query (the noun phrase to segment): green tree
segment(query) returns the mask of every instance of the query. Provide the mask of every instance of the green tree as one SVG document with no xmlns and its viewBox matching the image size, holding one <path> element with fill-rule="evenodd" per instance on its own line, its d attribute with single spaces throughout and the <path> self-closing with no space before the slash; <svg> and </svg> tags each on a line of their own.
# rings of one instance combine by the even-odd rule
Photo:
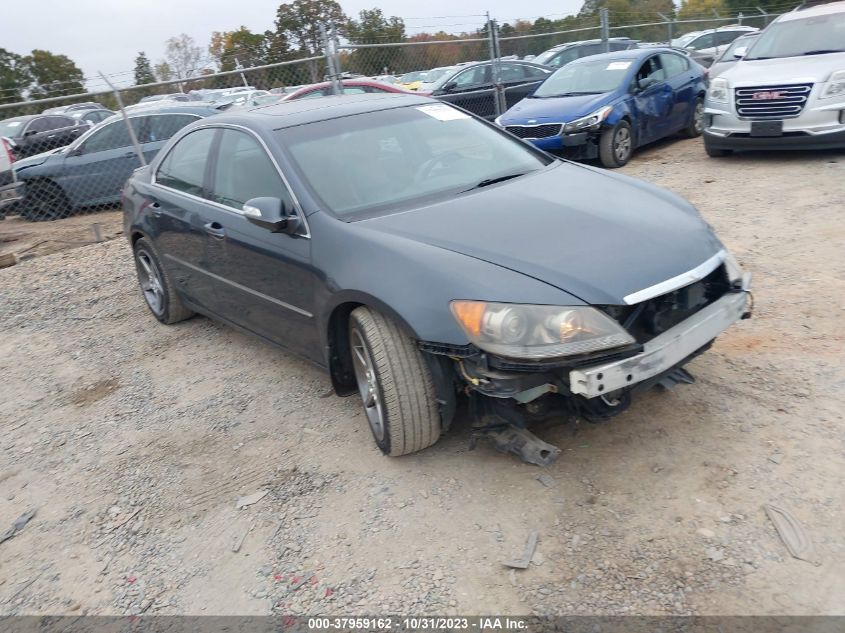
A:
<svg viewBox="0 0 845 633">
<path fill-rule="evenodd" d="M 134 81 L 136 85 L 146 84 L 155 82 L 156 78 L 150 61 L 144 52 L 139 52 L 139 53 L 135 60 L 134 77 Z"/>
<path fill-rule="evenodd" d="M 21 60 L 21 64 L 31 78 L 32 82 L 28 95 L 30 99 L 37 99 L 55 96 L 67 95 L 84 92 L 84 76 L 82 72 L 71 59 L 64 55 L 56 55 L 47 51 L 35 49 L 32 53 Z"/>
<path fill-rule="evenodd" d="M 31 83 L 31 77 L 27 68 L 23 65 L 21 56 L 0 47 L 0 103 L 5 102 L 9 103 L 14 102 L 21 101 L 25 91 Z"/>
<path fill-rule="evenodd" d="M 161 82 L 169 81 L 174 78 L 174 74 L 169 64 L 166 61 L 162 61 L 155 65 L 154 72 L 155 76 L 158 81 Z"/>
<path fill-rule="evenodd" d="M 248 67 L 262 65 L 267 63 L 267 41 L 264 34 L 254 33 L 244 26 L 234 31 L 222 32 L 213 32 L 209 49 L 209 53 L 216 61 L 220 71 L 234 70 L 237 66 L 238 61 L 242 67 Z"/>
<path fill-rule="evenodd" d="M 380 8 L 376 8 L 369 10 L 362 10 L 359 14 L 359 20 L 350 20 L 346 26 L 344 33 L 350 41 L 357 44 L 372 43 L 385 43 L 402 42 L 405 38 L 405 25 L 401 18 L 394 16 L 386 18 Z M 393 70 L 399 66 L 404 52 L 402 47 L 389 48 L 359 49 L 350 56 L 349 69 L 367 75 L 381 74 L 386 69 Z"/>
<path fill-rule="evenodd" d="M 348 20 L 339 3 L 334 0 L 295 0 L 288 4 L 281 4 L 278 9 L 275 24 L 277 37 L 290 43 L 291 48 L 297 51 L 300 57 L 309 57 L 319 55 L 323 49 L 320 27 L 324 24 L 328 29 L 332 24 L 341 29 L 345 27 Z M 311 62 L 308 66 L 310 81 L 318 81 L 320 74 L 320 70 L 325 67 L 315 62 Z"/>
</svg>

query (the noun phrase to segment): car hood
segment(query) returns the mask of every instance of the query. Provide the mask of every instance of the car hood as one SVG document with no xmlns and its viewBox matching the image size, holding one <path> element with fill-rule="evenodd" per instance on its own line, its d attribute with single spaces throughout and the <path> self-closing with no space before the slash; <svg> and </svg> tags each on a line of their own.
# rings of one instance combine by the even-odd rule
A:
<svg viewBox="0 0 845 633">
<path fill-rule="evenodd" d="M 588 115 L 612 101 L 612 93 L 603 93 L 596 95 L 582 95 L 565 97 L 543 98 L 536 98 L 530 97 L 522 100 L 506 112 L 500 119 L 501 125 L 516 125 L 528 123 L 558 122 L 565 123 Z"/>
<path fill-rule="evenodd" d="M 60 147 L 41 153 L 18 160 L 13 163 L 14 168 L 17 172 L 25 168 L 35 166 L 42 164 L 52 157 L 63 154 L 67 147 Z"/>
<path fill-rule="evenodd" d="M 768 60 L 741 60 L 720 76 L 728 80 L 731 87 L 769 86 L 774 85 L 800 83 L 816 83 L 827 82 L 832 72 L 845 68 L 845 53 L 831 53 L 827 54 L 772 59 Z"/>
<path fill-rule="evenodd" d="M 360 221 L 360 225 L 480 259 L 543 281 L 588 303 L 624 305 L 624 297 L 694 269 L 723 248 L 706 223 L 689 203 L 672 193 L 634 179 L 570 163 L 558 163 L 542 171 L 407 212 Z"/>
</svg>

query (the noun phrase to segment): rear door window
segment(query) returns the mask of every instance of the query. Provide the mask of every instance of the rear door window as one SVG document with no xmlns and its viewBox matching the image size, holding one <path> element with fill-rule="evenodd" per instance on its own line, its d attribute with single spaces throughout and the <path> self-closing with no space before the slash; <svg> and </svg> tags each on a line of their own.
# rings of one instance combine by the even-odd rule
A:
<svg viewBox="0 0 845 633">
<path fill-rule="evenodd" d="M 121 120 L 108 124 L 101 129 L 93 133 L 84 143 L 82 147 L 82 153 L 87 154 L 130 146 L 132 142 L 126 126 L 125 122 Z M 135 127 L 135 132 L 138 133 L 138 118 L 130 120 Z"/>
<path fill-rule="evenodd" d="M 184 114 L 167 114 L 165 115 L 156 115 L 148 117 L 146 129 L 146 142 L 154 142 L 167 140 L 174 135 L 181 129 L 187 125 L 199 119 L 197 116 Z"/>
<path fill-rule="evenodd" d="M 157 184 L 200 197 L 207 197 L 204 193 L 205 172 L 211 151 L 212 143 L 218 131 L 216 128 L 206 128 L 189 133 L 179 140 L 171 149 L 160 165 L 154 178 Z"/>
<path fill-rule="evenodd" d="M 223 129 L 212 186 L 211 199 L 216 202 L 240 211 L 246 201 L 256 197 L 272 197 L 282 199 L 289 210 L 292 205 L 292 199 L 278 171 L 263 146 L 250 134 L 236 130 Z"/>
</svg>

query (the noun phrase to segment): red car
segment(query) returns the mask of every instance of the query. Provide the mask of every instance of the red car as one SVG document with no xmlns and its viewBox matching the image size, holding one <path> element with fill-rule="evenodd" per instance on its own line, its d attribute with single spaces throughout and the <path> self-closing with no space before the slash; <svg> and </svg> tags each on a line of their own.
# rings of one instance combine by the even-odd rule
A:
<svg viewBox="0 0 845 633">
<path fill-rule="evenodd" d="M 348 79 L 342 81 L 343 89 L 343 94 L 386 93 L 392 93 L 415 94 L 396 86 L 372 80 L 364 79 Z M 280 101 L 288 101 L 297 99 L 321 97 L 332 95 L 332 83 L 327 81 L 303 87 L 296 91 L 284 96 Z"/>
</svg>

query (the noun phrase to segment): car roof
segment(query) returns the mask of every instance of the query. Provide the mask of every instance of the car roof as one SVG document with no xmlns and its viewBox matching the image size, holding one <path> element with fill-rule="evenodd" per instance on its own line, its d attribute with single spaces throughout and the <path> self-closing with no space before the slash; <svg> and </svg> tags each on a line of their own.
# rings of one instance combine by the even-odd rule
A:
<svg viewBox="0 0 845 633">
<path fill-rule="evenodd" d="M 49 116 L 51 115 L 36 114 L 34 115 L 24 115 L 13 117 L 8 118 L 0 120 L 1 123 L 20 121 L 27 121 L 37 117 L 45 116 Z"/>
<path fill-rule="evenodd" d="M 845 12 L 845 1 L 838 1 L 822 4 L 806 3 L 789 12 L 782 15 L 776 19 L 777 22 L 797 20 L 807 17 L 835 14 Z"/>
<path fill-rule="evenodd" d="M 269 131 L 327 120 L 407 106 L 440 103 L 427 97 L 411 94 L 393 93 L 365 94 L 328 96 L 318 99 L 310 99 L 294 100 L 221 114 L 214 118 L 221 123 L 244 124 L 254 128 L 257 127 Z"/>
<path fill-rule="evenodd" d="M 635 60 L 643 59 L 657 53 L 663 52 L 680 54 L 678 50 L 665 46 L 660 47 L 652 47 L 646 48 L 630 49 L 599 54 L 581 58 L 569 63 L 571 64 L 595 61 L 599 61 L 605 59 L 622 60 L 626 59 Z"/>
<path fill-rule="evenodd" d="M 598 39 L 592 39 L 588 40 L 584 40 L 564 43 L 556 45 L 546 50 L 557 50 L 575 46 L 600 43 L 604 40 Z M 632 42 L 636 41 L 629 37 L 625 36 L 615 37 L 608 38 L 608 41 L 614 41 L 618 42 L 623 41 L 628 42 L 628 41 Z"/>
<path fill-rule="evenodd" d="M 197 105 L 191 104 L 178 105 L 172 104 L 154 107 L 152 106 L 126 112 L 127 118 L 133 118 L 161 114 L 189 114 L 207 116 L 218 114 L 221 110 L 210 105 L 199 105 L 199 102 L 193 102 Z M 100 123 L 112 122 L 110 121 L 122 119 L 121 113 L 116 113 L 115 115 L 106 119 Z"/>
</svg>

